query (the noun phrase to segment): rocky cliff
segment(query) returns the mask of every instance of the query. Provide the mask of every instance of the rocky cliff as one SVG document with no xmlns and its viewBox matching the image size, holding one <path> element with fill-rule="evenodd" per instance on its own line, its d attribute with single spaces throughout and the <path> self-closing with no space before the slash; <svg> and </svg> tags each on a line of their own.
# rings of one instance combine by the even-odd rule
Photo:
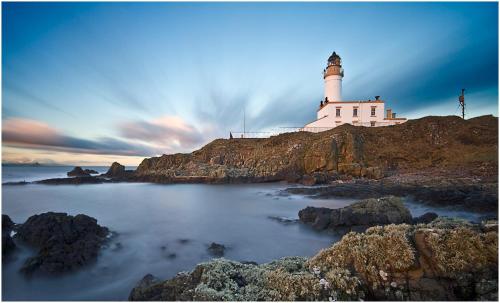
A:
<svg viewBox="0 0 500 303">
<path fill-rule="evenodd" d="M 312 175 L 315 179 L 328 178 L 339 175 L 377 179 L 390 174 L 409 173 L 432 169 L 444 172 L 460 170 L 475 175 L 496 175 L 498 160 L 498 118 L 491 116 L 484 116 L 466 120 L 453 116 L 426 117 L 395 126 L 374 128 L 356 127 L 347 124 L 328 131 L 317 133 L 300 132 L 283 134 L 264 139 L 218 139 L 190 154 L 176 154 L 144 159 L 135 172 L 135 177 L 145 181 L 160 182 L 245 182 L 273 181 L 284 180 L 294 181 L 305 180 Z"/>
</svg>

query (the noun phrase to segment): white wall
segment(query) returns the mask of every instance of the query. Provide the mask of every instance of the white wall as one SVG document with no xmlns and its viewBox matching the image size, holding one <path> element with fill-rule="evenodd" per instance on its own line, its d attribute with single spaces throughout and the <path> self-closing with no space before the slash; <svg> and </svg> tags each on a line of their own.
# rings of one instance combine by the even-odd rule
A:
<svg viewBox="0 0 500 303">
<path fill-rule="evenodd" d="M 371 122 L 374 121 L 376 126 L 387 126 L 406 122 L 406 120 L 384 120 L 385 116 L 385 106 L 384 102 L 378 101 L 374 101 L 372 102 L 331 102 L 318 111 L 317 116 L 317 120 L 306 125 L 305 128 L 323 128 L 317 130 L 321 131 L 347 123 L 354 125 L 365 126 L 371 126 Z M 353 118 L 353 108 L 358 106 L 358 116 Z M 375 116 L 371 116 L 371 107 L 375 105 Z M 340 117 L 335 116 L 337 107 L 340 107 Z M 311 129 L 310 131 L 315 131 Z"/>
<path fill-rule="evenodd" d="M 329 101 L 341 101 L 342 99 L 342 76 L 338 75 L 329 75 L 331 76 L 327 76 L 324 80 L 324 96 L 328 98 Z"/>
</svg>

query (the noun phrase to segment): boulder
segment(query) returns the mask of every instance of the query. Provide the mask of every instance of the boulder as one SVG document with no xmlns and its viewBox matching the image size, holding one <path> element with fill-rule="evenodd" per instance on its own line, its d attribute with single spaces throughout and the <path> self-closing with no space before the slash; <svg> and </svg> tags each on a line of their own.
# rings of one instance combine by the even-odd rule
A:
<svg viewBox="0 0 500 303">
<path fill-rule="evenodd" d="M 37 255 L 28 259 L 24 264 L 21 270 L 27 274 L 31 274 L 35 272 L 40 272 L 50 274 L 55 274 L 74 270 L 91 262 L 97 258 L 98 253 L 108 234 L 108 229 L 97 224 L 97 220 L 91 217 L 81 214 L 73 216 L 62 213 L 49 212 L 38 215 L 31 216 L 25 223 L 19 226 L 16 236 L 17 238 L 38 249 Z"/>
<path fill-rule="evenodd" d="M 366 199 L 355 203 L 344 208 L 336 209 L 309 207 L 299 211 L 299 218 L 302 222 L 310 225 L 317 230 L 323 230 L 329 228 L 360 226 L 369 226 L 389 224 L 412 223 L 412 218 L 410 212 L 403 204 L 402 199 L 394 196 L 386 196 L 388 197 Z"/>
<path fill-rule="evenodd" d="M 3 214 L 2 217 L 2 257 L 4 258 L 10 254 L 16 247 L 16 246 L 12 238 L 11 234 L 15 225 L 12 221 L 8 215 Z"/>
<path fill-rule="evenodd" d="M 76 166 L 69 172 L 67 174 L 68 177 L 86 177 L 90 176 L 90 173 L 82 169 L 81 167 L 77 166 Z"/>
<path fill-rule="evenodd" d="M 91 169 L 85 169 L 84 172 L 88 174 L 98 174 L 99 172 L 95 170 Z"/>
<path fill-rule="evenodd" d="M 105 175 L 108 177 L 121 177 L 125 176 L 126 173 L 125 166 L 122 165 L 117 162 L 113 162 L 112 164 Z"/>
<path fill-rule="evenodd" d="M 213 256 L 217 257 L 221 257 L 223 256 L 225 251 L 225 247 L 224 245 L 213 242 L 212 242 L 208 248 L 209 253 Z"/>
</svg>

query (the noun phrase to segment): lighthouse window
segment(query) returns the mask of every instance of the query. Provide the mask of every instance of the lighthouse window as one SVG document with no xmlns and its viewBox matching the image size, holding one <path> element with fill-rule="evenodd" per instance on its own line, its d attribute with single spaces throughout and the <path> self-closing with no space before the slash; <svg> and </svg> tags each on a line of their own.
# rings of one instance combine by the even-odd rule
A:
<svg viewBox="0 0 500 303">
<path fill-rule="evenodd" d="M 371 121 L 370 124 L 371 127 L 375 127 L 376 123 L 375 121 Z"/>
<path fill-rule="evenodd" d="M 359 108 L 355 107 L 353 109 L 353 117 L 357 117 L 358 115 L 358 109 Z"/>
<path fill-rule="evenodd" d="M 341 115 L 341 108 L 339 107 L 337 108 L 336 109 L 336 117 L 340 117 Z"/>
<path fill-rule="evenodd" d="M 371 107 L 371 116 L 376 116 L 376 107 Z"/>
</svg>

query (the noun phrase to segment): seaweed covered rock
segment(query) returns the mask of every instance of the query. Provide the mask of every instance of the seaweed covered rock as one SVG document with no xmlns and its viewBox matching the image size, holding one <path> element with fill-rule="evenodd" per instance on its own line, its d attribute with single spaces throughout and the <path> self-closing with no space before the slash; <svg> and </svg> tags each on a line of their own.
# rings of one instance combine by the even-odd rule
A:
<svg viewBox="0 0 500 303">
<path fill-rule="evenodd" d="M 346 227 L 357 226 L 369 226 L 389 224 L 412 223 L 412 218 L 410 212 L 403 204 L 402 199 L 394 196 L 386 196 L 388 197 L 366 199 L 340 209 L 336 209 L 309 207 L 299 211 L 299 217 L 302 222 L 310 225 L 314 228 L 320 230 L 342 226 Z"/>
<path fill-rule="evenodd" d="M 66 213 L 59 213 L 49 212 L 38 215 L 31 216 L 24 224 L 20 225 L 17 231 L 16 237 L 32 246 L 39 249 L 37 255 L 28 259 L 24 264 L 21 271 L 27 274 L 31 274 L 37 271 L 50 274 L 54 274 L 73 270 L 85 265 L 95 260 L 102 245 L 108 234 L 108 229 L 97 224 L 97 220 L 91 217 L 81 214 L 74 216 L 67 215 Z"/>
<path fill-rule="evenodd" d="M 16 246 L 11 236 L 11 233 L 15 225 L 8 215 L 2 214 L 2 257 L 4 258 L 13 251 L 16 247 Z"/>
<path fill-rule="evenodd" d="M 167 281 L 142 283 L 131 292 L 130 300 L 254 301 L 305 301 L 330 300 L 496 300 L 498 296 L 498 235 L 497 231 L 484 232 L 481 226 L 466 223 L 460 220 L 438 219 L 429 224 L 409 225 L 405 224 L 371 227 L 364 233 L 351 232 L 331 247 L 323 250 L 310 259 L 291 257 L 260 265 L 246 264 L 220 259 L 200 264 L 190 273 L 184 272 Z"/>
</svg>

